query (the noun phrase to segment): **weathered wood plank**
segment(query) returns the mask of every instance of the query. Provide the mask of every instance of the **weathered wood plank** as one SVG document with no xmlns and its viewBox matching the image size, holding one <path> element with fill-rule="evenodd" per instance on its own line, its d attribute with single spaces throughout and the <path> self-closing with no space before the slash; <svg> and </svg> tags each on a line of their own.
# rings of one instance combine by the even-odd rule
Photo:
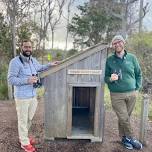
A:
<svg viewBox="0 0 152 152">
<path fill-rule="evenodd" d="M 91 61 L 90 61 L 92 65 L 91 66 L 92 69 L 96 69 L 101 70 L 102 69 L 102 65 L 100 64 L 101 60 L 101 52 L 103 51 L 98 51 L 100 52 L 96 52 L 96 53 L 92 55 L 92 57 Z M 99 82 L 99 80 L 100 76 L 98 75 L 94 76 L 93 75 L 91 81 L 98 82 Z M 101 73 L 101 75 L 102 75 L 102 74 Z"/>
<path fill-rule="evenodd" d="M 107 57 L 107 49 L 105 49 L 101 51 L 100 54 L 101 54 L 100 57 L 100 66 L 102 69 L 102 74 L 100 76 L 100 80 L 98 81 L 103 82 L 104 82 L 105 68 L 106 61 Z"/>
<path fill-rule="evenodd" d="M 67 136 L 71 136 L 72 132 L 72 86 L 70 85 L 68 85 L 67 88 L 68 99 L 67 110 L 68 115 L 67 118 L 68 116 L 67 121 Z"/>
<path fill-rule="evenodd" d="M 13 98 L 13 86 L 9 84 L 8 85 L 8 96 L 9 100 L 12 100 Z"/>
<path fill-rule="evenodd" d="M 146 141 L 147 131 L 148 120 L 148 116 L 149 102 L 150 98 L 146 93 L 143 97 L 141 111 L 141 118 L 140 127 L 140 131 L 139 138 L 141 142 L 145 145 L 146 145 Z"/>
<path fill-rule="evenodd" d="M 59 72 L 52 75 L 47 79 L 47 87 L 45 103 L 45 116 L 46 128 L 47 132 L 50 137 L 66 137 L 66 131 L 67 113 L 67 108 L 66 85 L 66 71 L 65 69 L 60 71 Z"/>
<path fill-rule="evenodd" d="M 98 51 L 100 52 L 95 53 L 88 57 L 82 60 L 77 63 L 73 64 L 73 65 L 68 67 L 68 70 L 72 70 L 76 69 L 78 70 L 82 69 L 87 70 L 93 69 L 91 70 L 101 70 L 102 66 L 100 63 L 101 57 L 100 58 L 101 54 L 102 51 Z M 68 78 L 68 82 L 69 80 L 71 84 L 72 80 L 73 80 L 73 84 L 75 82 L 79 83 L 84 82 L 99 82 L 100 78 L 100 75 L 90 74 L 91 75 L 87 74 L 89 75 L 84 74 L 78 75 L 80 74 L 75 74 L 73 75 L 69 75 Z M 75 76 L 77 75 L 77 77 Z"/>
<path fill-rule="evenodd" d="M 56 116 L 55 120 L 56 118 L 55 124 L 56 122 L 56 137 L 66 137 L 66 131 L 67 127 L 66 129 L 67 117 L 67 99 L 66 90 L 67 86 L 66 79 L 66 69 L 65 69 L 58 71 L 58 72 L 56 76 L 56 84 L 57 88 L 55 88 L 55 96 L 56 108 L 55 106 L 56 111 L 55 114 L 56 112 Z"/>
<path fill-rule="evenodd" d="M 90 119 L 91 127 L 94 128 L 94 124 L 95 112 L 95 108 L 96 94 L 96 87 L 90 87 L 90 112 L 89 116 L 90 114 Z"/>
<path fill-rule="evenodd" d="M 103 139 L 101 140 L 105 139 L 102 137 L 104 137 L 104 133 L 105 121 L 105 113 L 104 98 L 104 90 L 105 86 L 104 88 L 104 82 L 102 82 L 101 84 L 100 97 L 99 95 L 100 101 L 99 106 L 100 110 L 98 111 L 100 111 L 99 116 L 99 135 L 98 136 Z"/>
<path fill-rule="evenodd" d="M 70 75 L 68 74 L 68 70 L 73 69 L 77 69 L 77 63 L 76 63 L 74 64 L 73 64 L 67 67 L 67 82 L 70 83 L 77 82 L 77 75 Z"/>
<path fill-rule="evenodd" d="M 78 69 L 86 69 L 84 63 L 85 65 L 85 60 L 87 59 L 84 59 L 78 62 L 77 70 Z M 78 83 L 82 82 L 84 77 L 86 77 L 86 75 L 78 75 L 77 81 Z"/>
<path fill-rule="evenodd" d="M 51 75 L 46 77 L 44 81 L 45 91 L 45 97 L 44 95 L 45 103 L 45 118 L 44 116 L 45 122 L 45 136 L 46 138 L 50 138 L 54 137 L 54 133 L 53 135 L 52 131 L 55 130 L 55 124 L 53 123 L 55 118 L 54 113 L 55 115 L 55 108 L 53 108 L 54 106 L 55 97 L 53 91 L 54 93 L 54 87 L 56 87 L 55 81 L 52 81 L 55 79 L 56 75 L 55 73 Z"/>
<path fill-rule="evenodd" d="M 100 120 L 99 122 L 100 116 L 100 106 L 101 98 L 100 97 L 101 87 L 100 86 L 96 88 L 96 97 L 95 106 L 94 121 L 94 136 L 97 136 L 95 137 L 99 136 L 99 126 Z"/>
</svg>

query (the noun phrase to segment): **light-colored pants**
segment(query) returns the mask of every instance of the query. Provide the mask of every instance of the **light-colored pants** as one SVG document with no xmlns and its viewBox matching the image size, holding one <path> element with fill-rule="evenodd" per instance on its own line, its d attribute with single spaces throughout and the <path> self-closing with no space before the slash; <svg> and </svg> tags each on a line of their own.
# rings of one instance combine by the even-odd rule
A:
<svg viewBox="0 0 152 152">
<path fill-rule="evenodd" d="M 35 98 L 23 99 L 15 99 L 16 107 L 18 122 L 18 127 L 19 139 L 22 145 L 26 145 L 30 144 L 28 136 L 28 132 L 31 125 L 31 122 L 36 111 L 37 106 L 37 102 L 38 103 L 36 98 L 34 97 Z"/>
<path fill-rule="evenodd" d="M 121 93 L 110 93 L 111 97 L 112 106 L 118 118 L 118 125 L 120 139 L 123 136 L 133 136 L 133 133 L 130 121 L 130 117 L 135 105 L 136 99 L 136 91 L 131 91 L 133 92 Z"/>
</svg>

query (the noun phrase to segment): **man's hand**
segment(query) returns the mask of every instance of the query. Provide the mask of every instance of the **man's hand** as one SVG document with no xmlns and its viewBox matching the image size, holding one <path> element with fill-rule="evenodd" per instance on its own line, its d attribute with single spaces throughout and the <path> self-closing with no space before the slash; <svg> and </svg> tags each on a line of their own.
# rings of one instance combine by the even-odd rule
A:
<svg viewBox="0 0 152 152">
<path fill-rule="evenodd" d="M 118 75 L 113 73 L 112 75 L 111 73 L 110 81 L 114 81 L 118 80 Z"/>
<path fill-rule="evenodd" d="M 28 83 L 30 84 L 37 83 L 38 79 L 37 76 L 32 76 L 28 78 Z"/>
<path fill-rule="evenodd" d="M 51 62 L 51 66 L 55 66 L 61 63 L 61 61 L 53 61 L 55 62 Z"/>
</svg>

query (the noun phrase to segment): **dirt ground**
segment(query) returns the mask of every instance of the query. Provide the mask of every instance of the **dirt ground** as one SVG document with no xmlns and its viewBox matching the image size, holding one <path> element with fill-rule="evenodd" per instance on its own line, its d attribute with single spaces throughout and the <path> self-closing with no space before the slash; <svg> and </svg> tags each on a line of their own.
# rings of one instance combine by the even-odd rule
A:
<svg viewBox="0 0 152 152">
<path fill-rule="evenodd" d="M 119 140 L 117 126 L 117 120 L 116 115 L 112 112 L 106 112 L 105 125 L 104 142 L 102 143 L 91 143 L 90 141 L 86 140 L 69 140 L 63 139 L 52 141 L 45 141 L 43 136 L 44 134 L 43 112 L 43 102 L 42 99 L 39 103 L 39 105 L 35 116 L 33 122 L 30 132 L 32 134 L 36 137 L 37 142 L 36 146 L 37 150 L 37 152 L 127 152 L 132 150 L 129 150 L 124 149 Z M 23 152 L 20 147 L 18 140 L 17 124 L 17 120 L 15 106 L 14 102 L 6 101 L 0 101 L 0 152 Z M 152 122 L 149 121 L 148 127 L 147 140 L 146 138 L 147 144 L 147 146 L 143 146 L 145 147 L 140 151 L 145 152 L 152 152 Z M 138 138 L 139 134 L 139 119 L 134 117 L 133 119 L 132 117 L 132 123 L 135 134 Z M 137 150 L 133 150 L 131 151 L 133 152 L 137 152 Z"/>
</svg>

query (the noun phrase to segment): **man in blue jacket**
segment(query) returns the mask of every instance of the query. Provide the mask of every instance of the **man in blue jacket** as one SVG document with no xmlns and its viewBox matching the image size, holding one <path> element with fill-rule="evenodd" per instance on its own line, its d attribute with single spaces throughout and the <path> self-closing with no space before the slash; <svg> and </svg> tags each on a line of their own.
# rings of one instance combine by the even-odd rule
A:
<svg viewBox="0 0 152 152">
<path fill-rule="evenodd" d="M 28 131 L 31 125 L 31 122 L 34 115 L 37 107 L 36 90 L 36 85 L 38 81 L 37 72 L 45 70 L 52 66 L 54 66 L 58 64 L 58 62 L 50 63 L 46 65 L 41 65 L 36 59 L 32 57 L 32 42 L 29 40 L 24 40 L 21 45 L 21 50 L 20 55 L 14 58 L 10 61 L 8 73 L 8 82 L 12 85 L 14 86 L 14 95 L 16 106 L 17 115 L 18 121 L 18 126 L 19 140 L 21 144 L 21 148 L 25 150 L 27 152 L 34 152 L 35 150 L 34 145 L 33 147 L 34 141 L 34 139 L 30 138 L 28 135 Z"/>
</svg>

